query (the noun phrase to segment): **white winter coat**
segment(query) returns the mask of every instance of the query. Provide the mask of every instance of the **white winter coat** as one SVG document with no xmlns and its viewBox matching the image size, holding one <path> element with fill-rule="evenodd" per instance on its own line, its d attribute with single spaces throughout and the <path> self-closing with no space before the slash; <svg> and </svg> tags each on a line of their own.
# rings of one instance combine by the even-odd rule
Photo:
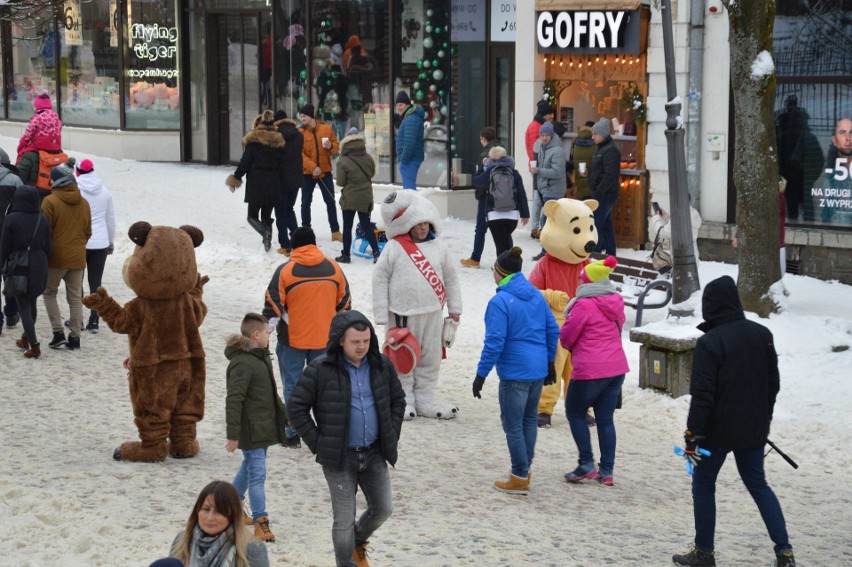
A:
<svg viewBox="0 0 852 567">
<path fill-rule="evenodd" d="M 93 171 L 77 176 L 77 185 L 89 205 L 91 212 L 92 235 L 85 246 L 90 250 L 97 250 L 107 248 L 114 243 L 116 226 L 113 200 L 110 193 L 96 173 Z"/>
</svg>

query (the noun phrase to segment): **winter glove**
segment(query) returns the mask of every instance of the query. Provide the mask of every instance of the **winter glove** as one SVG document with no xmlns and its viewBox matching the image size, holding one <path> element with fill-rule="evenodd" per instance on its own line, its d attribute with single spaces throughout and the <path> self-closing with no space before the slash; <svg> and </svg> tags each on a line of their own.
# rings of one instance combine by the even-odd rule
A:
<svg viewBox="0 0 852 567">
<path fill-rule="evenodd" d="M 485 377 L 479 376 L 477 375 L 473 383 L 472 389 L 474 397 L 481 399 L 481 395 L 480 393 L 484 385 Z"/>
<path fill-rule="evenodd" d="M 544 386 L 549 386 L 555 384 L 557 381 L 555 366 L 555 362 L 550 362 L 548 365 L 548 372 L 546 377 L 544 381 Z"/>
<path fill-rule="evenodd" d="M 114 244 L 112 243 L 111 242 L 107 248 L 107 255 L 112 255 L 114 251 Z"/>
<path fill-rule="evenodd" d="M 682 456 L 686 461 L 686 469 L 689 474 L 693 474 L 695 467 L 697 467 L 703 456 L 710 456 L 711 452 L 699 446 L 699 442 L 706 438 L 700 435 L 694 435 L 691 431 L 687 430 L 684 435 L 685 448 L 675 447 L 674 451 L 678 456 Z"/>
</svg>

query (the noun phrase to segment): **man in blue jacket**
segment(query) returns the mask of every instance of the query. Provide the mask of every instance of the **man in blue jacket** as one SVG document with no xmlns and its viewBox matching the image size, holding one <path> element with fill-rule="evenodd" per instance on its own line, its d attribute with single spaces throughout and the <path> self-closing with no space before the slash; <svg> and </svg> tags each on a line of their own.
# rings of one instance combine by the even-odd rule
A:
<svg viewBox="0 0 852 567">
<path fill-rule="evenodd" d="M 521 273 L 522 267 L 521 248 L 514 247 L 499 256 L 492 269 L 494 280 L 498 285 L 497 292 L 489 302 L 485 315 L 486 335 L 473 386 L 473 395 L 479 399 L 485 379 L 495 365 L 500 379 L 499 396 L 501 419 L 511 458 L 511 473 L 507 481 L 494 481 L 495 490 L 511 494 L 528 495 L 530 466 L 533 460 L 538 427 L 537 422 L 538 404 L 543 385 L 553 384 L 557 380 L 554 365 L 559 332 L 556 321 L 541 292 L 532 286 Z"/>
<path fill-rule="evenodd" d="M 422 106 L 413 104 L 405 91 L 400 91 L 396 97 L 396 111 L 402 118 L 396 139 L 396 152 L 399 164 L 399 169 L 402 180 L 403 189 L 409 189 L 416 190 L 416 180 L 418 171 L 424 159 L 424 126 L 425 112 Z"/>
</svg>

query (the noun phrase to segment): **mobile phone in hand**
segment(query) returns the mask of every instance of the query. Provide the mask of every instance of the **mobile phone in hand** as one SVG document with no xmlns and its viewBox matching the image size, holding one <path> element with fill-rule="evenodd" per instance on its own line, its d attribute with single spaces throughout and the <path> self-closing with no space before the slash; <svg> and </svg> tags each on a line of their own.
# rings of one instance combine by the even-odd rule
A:
<svg viewBox="0 0 852 567">
<path fill-rule="evenodd" d="M 655 214 L 660 214 L 661 212 L 661 210 L 657 202 L 652 202 L 652 209 Z"/>
</svg>

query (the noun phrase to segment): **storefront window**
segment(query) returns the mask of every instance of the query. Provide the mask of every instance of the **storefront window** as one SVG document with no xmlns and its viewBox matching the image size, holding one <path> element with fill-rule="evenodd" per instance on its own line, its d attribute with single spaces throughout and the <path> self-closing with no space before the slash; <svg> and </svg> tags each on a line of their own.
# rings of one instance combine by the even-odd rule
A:
<svg viewBox="0 0 852 567">
<path fill-rule="evenodd" d="M 386 73 L 389 66 L 388 42 L 389 22 L 388 2 L 384 0 L 347 0 L 311 3 L 311 54 L 309 62 L 312 81 L 310 99 L 316 109 L 316 116 L 332 125 L 338 138 L 342 138 L 349 128 L 355 127 L 365 135 L 368 153 L 375 159 L 377 167 L 375 181 L 390 182 L 392 101 Z"/>
<path fill-rule="evenodd" d="M 777 77 L 776 102 L 776 135 L 780 175 L 786 179 L 785 203 L 788 223 L 852 227 L 852 136 L 848 133 L 852 124 L 852 78 L 848 72 L 852 67 L 852 52 L 849 48 L 849 39 L 852 35 L 852 21 L 844 10 L 842 0 L 830 0 L 814 6 L 799 0 L 778 0 L 773 41 Z M 800 37 L 821 37 L 820 42 L 801 42 Z"/>
<path fill-rule="evenodd" d="M 450 43 L 450 10 L 447 2 L 440 0 L 403 0 L 394 27 L 394 37 L 398 38 L 395 43 L 397 51 L 394 58 L 394 96 L 400 90 L 405 90 L 413 102 L 424 107 L 426 111 L 426 120 L 424 126 L 424 161 L 418 170 L 417 185 L 436 185 L 443 188 L 448 187 L 450 133 L 449 129 L 451 48 Z M 401 180 L 397 162 L 395 181 Z M 395 126 L 399 124 L 397 116 Z"/>
<path fill-rule="evenodd" d="M 61 108 L 63 123 L 71 125 L 119 128 L 119 85 L 118 32 L 115 26 L 117 5 L 117 0 L 100 0 L 92 2 L 73 0 L 66 3 L 65 19 L 60 21 L 60 32 L 63 37 L 60 62 Z"/>
<path fill-rule="evenodd" d="M 275 17 L 275 35 L 277 39 L 274 44 L 273 51 L 276 107 L 285 111 L 290 118 L 295 119 L 299 107 L 307 102 L 306 86 L 307 82 L 307 49 L 305 33 L 306 23 L 304 17 L 304 0 L 279 0 Z"/>
<path fill-rule="evenodd" d="M 25 28 L 19 25 L 13 25 L 11 29 L 12 41 L 12 67 L 9 71 L 13 77 L 6 93 L 9 103 L 9 119 L 29 120 L 33 113 L 33 99 L 45 89 L 50 93 L 55 108 L 56 101 L 56 69 L 59 45 L 62 40 L 56 29 L 53 19 L 46 18 L 34 23 L 32 27 Z"/>
<path fill-rule="evenodd" d="M 177 58 L 179 43 L 174 0 L 165 0 L 154 2 L 143 0 L 132 0 L 127 3 L 127 52 L 125 73 L 127 77 L 126 110 L 126 127 L 130 129 L 178 129 L 180 125 L 180 99 L 178 87 L 178 75 Z"/>
</svg>

